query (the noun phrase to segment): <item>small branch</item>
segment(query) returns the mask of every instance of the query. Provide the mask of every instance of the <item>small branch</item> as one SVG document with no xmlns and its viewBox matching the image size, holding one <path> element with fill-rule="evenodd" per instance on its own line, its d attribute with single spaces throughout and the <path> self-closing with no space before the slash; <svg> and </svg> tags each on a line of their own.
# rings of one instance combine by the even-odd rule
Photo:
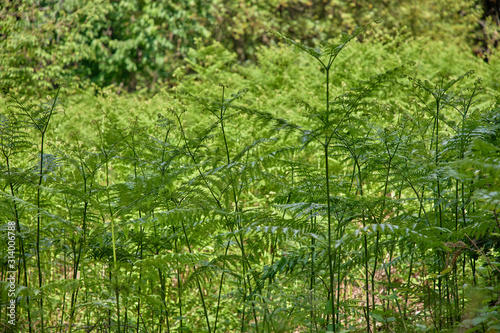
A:
<svg viewBox="0 0 500 333">
<path fill-rule="evenodd" d="M 465 235 L 471 242 L 480 254 L 485 258 L 489 265 L 493 266 L 495 269 L 496 270 L 500 273 L 500 269 L 498 269 L 498 267 L 492 264 L 486 255 L 479 249 L 474 241 L 466 234 Z"/>
<path fill-rule="evenodd" d="M 500 232 L 500 224 L 496 210 L 496 207 L 493 211 L 493 213 L 495 217 L 496 222 Z"/>
</svg>

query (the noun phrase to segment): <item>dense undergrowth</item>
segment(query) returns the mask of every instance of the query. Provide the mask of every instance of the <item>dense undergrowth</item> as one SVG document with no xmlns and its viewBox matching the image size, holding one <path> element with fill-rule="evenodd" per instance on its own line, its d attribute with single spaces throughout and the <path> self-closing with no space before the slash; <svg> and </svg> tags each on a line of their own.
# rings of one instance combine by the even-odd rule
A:
<svg viewBox="0 0 500 333">
<path fill-rule="evenodd" d="M 492 55 L 489 64 L 460 52 L 459 47 L 426 39 L 407 42 L 403 37 L 384 44 L 351 41 L 358 31 L 312 49 L 276 34 L 296 48 L 284 44 L 257 50 L 255 64 L 237 64 L 237 55 L 217 43 L 190 49 L 184 66 L 175 70 L 173 82 L 152 96 L 146 89 L 130 95 L 115 88 L 84 87 L 81 91 L 61 86 L 40 103 L 18 93 L 5 93 L 1 108 L 1 137 L 2 305 L 9 302 L 8 229 L 15 225 L 16 325 L 9 325 L 5 306 L 0 307 L 3 329 L 24 332 L 370 332 L 493 332 L 500 329 L 499 300 L 499 222 L 497 210 L 500 198 L 500 109 L 498 55 Z"/>
</svg>

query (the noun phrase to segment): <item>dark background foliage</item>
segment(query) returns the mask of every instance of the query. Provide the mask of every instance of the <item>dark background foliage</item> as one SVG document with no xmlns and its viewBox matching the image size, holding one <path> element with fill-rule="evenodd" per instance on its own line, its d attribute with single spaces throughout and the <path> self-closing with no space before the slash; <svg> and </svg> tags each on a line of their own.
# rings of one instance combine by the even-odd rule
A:
<svg viewBox="0 0 500 333">
<path fill-rule="evenodd" d="M 275 43 L 274 37 L 267 32 L 272 29 L 312 46 L 315 40 L 327 40 L 378 18 L 382 19 L 382 24 L 367 32 L 364 37 L 385 42 L 401 35 L 407 40 L 423 37 L 446 40 L 455 43 L 487 60 L 490 52 L 498 46 L 499 9 L 495 0 L 471 0 L 447 1 L 429 0 L 405 1 L 278 0 L 266 1 L 253 0 L 237 1 L 217 0 L 213 1 L 191 0 L 158 1 L 148 0 L 122 0 L 8 1 L 2 3 L 0 14 L 0 82 L 3 87 L 35 91 L 40 88 L 51 89 L 55 80 L 62 80 L 67 84 L 85 84 L 88 80 L 100 86 L 114 84 L 130 91 L 139 87 L 154 86 L 156 82 L 171 80 L 173 71 L 181 64 L 189 49 L 197 44 L 208 45 L 217 40 L 229 50 L 236 53 L 240 61 L 254 61 L 257 47 Z"/>
</svg>

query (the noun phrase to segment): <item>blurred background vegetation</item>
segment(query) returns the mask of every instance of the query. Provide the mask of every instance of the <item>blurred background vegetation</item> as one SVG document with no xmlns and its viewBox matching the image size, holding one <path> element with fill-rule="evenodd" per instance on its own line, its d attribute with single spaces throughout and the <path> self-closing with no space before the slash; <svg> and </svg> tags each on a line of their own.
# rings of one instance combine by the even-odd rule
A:
<svg viewBox="0 0 500 333">
<path fill-rule="evenodd" d="M 190 50 L 218 42 L 230 52 L 235 54 L 234 62 L 255 62 L 258 47 L 275 45 L 277 40 L 267 31 L 274 30 L 313 46 L 316 40 L 327 40 L 379 18 L 383 22 L 370 29 L 361 39 L 389 43 L 396 38 L 403 42 L 421 39 L 439 40 L 458 46 L 462 52 L 473 54 L 487 61 L 499 46 L 499 2 L 494 0 L 461 0 L 451 1 L 429 0 L 402 1 L 384 0 L 356 0 L 352 1 L 332 0 L 216 0 L 212 1 L 194 0 L 64 0 L 40 0 L 12 1 L 6 0 L 0 9 L 0 84 L 3 90 L 20 90 L 23 94 L 42 95 L 54 88 L 57 81 L 71 87 L 84 86 L 91 82 L 100 87 L 115 85 L 123 90 L 132 91 L 143 88 L 155 88 L 160 83 L 172 84 L 174 70 L 184 65 Z"/>
</svg>

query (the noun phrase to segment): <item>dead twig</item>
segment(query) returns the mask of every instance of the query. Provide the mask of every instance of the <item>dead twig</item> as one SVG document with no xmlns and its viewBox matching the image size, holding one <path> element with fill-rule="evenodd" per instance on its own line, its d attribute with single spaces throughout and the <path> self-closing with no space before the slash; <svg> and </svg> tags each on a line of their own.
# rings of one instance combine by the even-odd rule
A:
<svg viewBox="0 0 500 333">
<path fill-rule="evenodd" d="M 471 242 L 481 255 L 485 258 L 489 265 L 493 266 L 500 274 L 500 269 L 495 265 L 493 265 L 485 254 L 481 251 L 473 240 L 466 234 L 465 235 Z"/>
</svg>

